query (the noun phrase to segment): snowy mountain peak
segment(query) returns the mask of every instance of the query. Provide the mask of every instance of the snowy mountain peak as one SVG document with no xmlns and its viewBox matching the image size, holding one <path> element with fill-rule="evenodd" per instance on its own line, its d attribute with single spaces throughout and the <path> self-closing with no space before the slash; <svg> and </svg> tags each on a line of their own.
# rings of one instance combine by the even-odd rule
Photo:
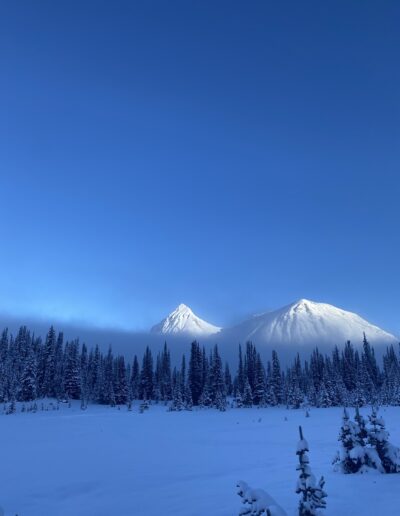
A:
<svg viewBox="0 0 400 516">
<path fill-rule="evenodd" d="M 180 304 L 179 304 L 177 308 L 171 313 L 188 313 L 193 314 L 192 310 L 186 305 L 182 303 Z"/>
<path fill-rule="evenodd" d="M 301 299 L 275 311 L 258 315 L 227 331 L 236 336 L 242 341 L 251 340 L 262 343 L 268 343 L 276 345 L 332 344 L 340 345 L 349 340 L 355 343 L 361 343 L 364 332 L 372 344 L 393 344 L 398 341 L 394 336 L 367 321 L 356 314 L 325 303 L 319 303 L 305 299 Z"/>
<path fill-rule="evenodd" d="M 290 346 L 317 345 L 343 345 L 347 340 L 361 344 L 364 332 L 371 344 L 395 344 L 399 341 L 393 335 L 370 323 L 356 314 L 325 303 L 317 302 L 303 298 L 295 302 L 274 311 L 258 314 L 240 324 L 230 328 L 222 329 L 203 320 L 193 313 L 190 307 L 182 303 L 164 319 L 151 329 L 152 333 L 163 335 L 187 335 L 195 337 L 208 337 L 219 333 L 218 339 L 232 342 L 251 340 L 256 344 L 265 344 Z"/>
<path fill-rule="evenodd" d="M 314 302 L 304 298 L 302 298 L 297 301 L 298 302 L 293 303 L 293 305 L 301 305 L 314 304 L 312 303 L 316 304 Z"/>
<path fill-rule="evenodd" d="M 291 306 L 293 310 L 305 310 L 312 309 L 315 305 L 319 304 L 307 299 L 303 298 L 288 306 Z"/>
<path fill-rule="evenodd" d="M 154 326 L 151 330 L 152 333 L 165 334 L 172 334 L 176 335 L 181 334 L 186 334 L 194 336 L 209 336 L 219 332 L 222 329 L 203 320 L 194 314 L 192 310 L 185 304 L 181 303 L 177 308 L 158 324 Z"/>
</svg>

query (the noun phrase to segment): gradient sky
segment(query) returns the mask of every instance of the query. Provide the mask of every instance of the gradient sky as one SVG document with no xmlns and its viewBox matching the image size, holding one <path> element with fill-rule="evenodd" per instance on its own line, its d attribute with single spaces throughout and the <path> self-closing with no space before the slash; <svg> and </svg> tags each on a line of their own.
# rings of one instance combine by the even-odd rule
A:
<svg viewBox="0 0 400 516">
<path fill-rule="evenodd" d="M 400 4 L 396 1 L 256 1 L 252 2 L 214 1 L 189 2 L 167 1 L 10 1 L 0 3 L 0 236 L 0 310 L 14 315 L 86 321 L 97 325 L 141 329 L 151 326 L 182 301 L 188 304 L 201 316 L 223 326 L 251 313 L 280 306 L 302 297 L 329 302 L 357 312 L 385 328 L 400 334 L 400 215 L 399 205 L 400 183 Z"/>
</svg>

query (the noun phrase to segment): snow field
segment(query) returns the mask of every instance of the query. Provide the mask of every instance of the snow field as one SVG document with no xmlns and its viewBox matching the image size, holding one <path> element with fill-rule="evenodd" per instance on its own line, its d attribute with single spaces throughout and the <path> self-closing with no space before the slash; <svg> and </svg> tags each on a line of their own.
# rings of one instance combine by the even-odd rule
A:
<svg viewBox="0 0 400 516">
<path fill-rule="evenodd" d="M 298 428 L 300 423 L 310 447 L 310 464 L 316 477 L 325 475 L 328 507 L 325 515 L 357 516 L 398 515 L 400 503 L 400 475 L 382 475 L 375 473 L 363 475 L 344 475 L 333 471 L 331 461 L 339 445 L 337 439 L 341 423 L 341 408 L 310 409 L 310 418 L 306 418 L 304 411 L 279 408 L 251 409 L 231 409 L 224 413 L 208 409 L 189 412 L 167 412 L 164 405 L 154 405 L 143 414 L 139 414 L 137 402 L 130 413 L 124 406 L 120 409 L 93 405 L 81 412 L 77 401 L 71 408 L 62 404 L 59 411 L 43 411 L 0 416 L 0 435 L 2 446 L 0 477 L 0 503 L 7 516 L 170 516 L 236 516 L 242 503 L 236 493 L 237 480 L 243 480 L 253 487 L 266 489 L 289 514 L 294 514 L 299 499 L 295 493 L 297 456 Z M 400 407 L 387 407 L 380 410 L 393 444 L 400 445 Z M 367 408 L 361 411 L 365 415 L 370 412 Z"/>
</svg>

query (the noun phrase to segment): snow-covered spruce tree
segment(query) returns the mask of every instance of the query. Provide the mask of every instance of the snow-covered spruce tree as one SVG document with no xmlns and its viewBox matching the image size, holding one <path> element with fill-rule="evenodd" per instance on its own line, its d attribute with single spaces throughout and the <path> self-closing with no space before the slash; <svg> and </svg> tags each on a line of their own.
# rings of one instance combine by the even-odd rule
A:
<svg viewBox="0 0 400 516">
<path fill-rule="evenodd" d="M 63 359 L 64 341 L 64 336 L 61 331 L 58 335 L 55 346 L 55 363 L 54 386 L 54 393 L 57 399 L 64 399 L 65 395 L 63 383 L 63 371 L 64 363 Z"/>
<path fill-rule="evenodd" d="M 55 359 L 56 335 L 54 328 L 51 326 L 47 335 L 43 352 L 43 359 L 44 375 L 42 389 L 42 395 L 46 397 L 51 397 L 55 395 L 54 382 L 55 374 L 56 370 Z"/>
<path fill-rule="evenodd" d="M 156 402 L 160 401 L 161 397 L 161 358 L 160 353 L 157 353 L 156 359 L 156 363 L 155 368 L 153 380 L 154 387 L 153 388 L 153 398 Z"/>
<path fill-rule="evenodd" d="M 173 389 L 172 400 L 169 405 L 169 411 L 181 411 L 184 409 L 184 405 L 182 389 L 182 384 L 180 380 L 180 373 L 178 373 L 176 377 L 176 380 Z"/>
<path fill-rule="evenodd" d="M 136 355 L 135 354 L 134 358 L 131 371 L 130 383 L 130 387 L 132 399 L 138 399 L 139 397 L 139 384 L 140 380 L 139 365 L 138 359 Z"/>
<path fill-rule="evenodd" d="M 332 365 L 330 373 L 330 377 L 332 385 L 332 391 L 334 403 L 335 406 L 346 406 L 347 402 L 347 390 L 343 378 L 343 365 L 341 361 L 339 349 L 336 345 L 332 353 Z"/>
<path fill-rule="evenodd" d="M 304 394 L 301 389 L 301 364 L 299 354 L 297 354 L 293 367 L 289 370 L 286 378 L 287 384 L 287 403 L 289 407 L 297 409 L 302 405 L 304 398 Z"/>
<path fill-rule="evenodd" d="M 251 388 L 252 392 L 254 392 L 256 380 L 256 351 L 255 346 L 250 342 L 246 342 L 246 350 L 244 362 L 244 373 L 248 380 Z"/>
<path fill-rule="evenodd" d="M 323 380 L 320 384 L 318 391 L 317 398 L 317 406 L 321 408 L 327 408 L 331 406 L 332 406 L 332 400 L 330 396 L 329 392 L 324 381 Z"/>
<path fill-rule="evenodd" d="M 226 411 L 226 404 L 227 404 L 225 395 L 221 392 L 217 392 L 216 397 L 215 395 L 214 401 L 213 403 L 215 408 L 222 412 Z"/>
<path fill-rule="evenodd" d="M 304 395 L 300 388 L 298 383 L 297 380 L 292 378 L 291 380 L 290 378 L 289 388 L 287 398 L 287 402 L 288 406 L 292 408 L 297 409 L 301 407 L 304 401 Z"/>
<path fill-rule="evenodd" d="M 191 390 L 191 394 L 193 402 L 193 405 L 199 405 L 200 398 L 203 390 L 204 382 L 204 372 L 203 355 L 198 342 L 194 341 L 191 345 L 191 349 L 190 356 L 188 374 L 188 380 L 189 386 Z"/>
<path fill-rule="evenodd" d="M 318 395 L 321 389 L 321 385 L 323 381 L 324 370 L 325 368 L 325 363 L 323 355 L 322 355 L 317 347 L 312 352 L 310 359 L 309 372 L 310 378 L 312 382 L 312 386 L 314 387 L 314 393 L 313 402 L 318 406 Z"/>
<path fill-rule="evenodd" d="M 167 345 L 165 342 L 161 356 L 160 365 L 159 380 L 159 384 L 161 400 L 167 401 L 171 399 L 172 395 L 171 369 L 171 364 L 170 353 L 167 347 Z"/>
<path fill-rule="evenodd" d="M 213 400 L 211 396 L 211 392 L 209 376 L 207 374 L 204 387 L 199 399 L 198 404 L 201 408 L 211 407 L 213 403 Z"/>
<path fill-rule="evenodd" d="M 366 404 L 371 404 L 376 403 L 377 399 L 377 395 L 374 384 L 367 366 L 367 360 L 364 354 L 362 354 L 360 367 L 359 374 L 359 382 L 360 386 L 359 387 L 365 400 Z"/>
<path fill-rule="evenodd" d="M 343 350 L 341 353 L 340 362 L 338 365 L 338 369 L 341 373 L 345 387 L 348 392 L 352 392 L 355 388 L 356 378 L 356 373 L 355 352 L 354 348 L 350 341 L 347 341 Z"/>
<path fill-rule="evenodd" d="M 201 354 L 202 375 L 201 380 L 202 378 L 201 391 L 202 391 L 208 380 L 209 381 L 210 380 L 209 375 L 210 377 L 210 361 L 207 357 L 205 348 L 204 345 Z M 211 351 L 210 353 L 210 360 L 211 358 Z"/>
<path fill-rule="evenodd" d="M 252 407 L 253 402 L 253 398 L 251 388 L 248 379 L 246 378 L 245 382 L 244 391 L 242 399 L 242 406 L 245 407 Z"/>
<path fill-rule="evenodd" d="M 126 404 L 128 397 L 128 390 L 126 372 L 125 360 L 123 356 L 118 356 L 114 362 L 114 389 L 115 401 L 117 405 Z"/>
<path fill-rule="evenodd" d="M 32 348 L 32 344 L 29 342 L 27 345 L 25 362 L 23 371 L 21 379 L 21 388 L 20 399 L 23 401 L 31 401 L 35 400 L 37 395 L 36 372 L 36 362 L 34 353 Z"/>
<path fill-rule="evenodd" d="M 63 381 L 66 395 L 70 399 L 79 399 L 80 395 L 80 373 L 79 350 L 79 344 L 78 340 L 75 340 L 66 344 L 64 361 L 65 361 L 64 377 Z M 52 389 L 48 386 L 48 393 Z"/>
<path fill-rule="evenodd" d="M 346 474 L 356 473 L 361 470 L 362 467 L 369 464 L 368 456 L 366 454 L 364 436 L 364 430 L 358 426 L 358 424 L 350 420 L 346 407 L 343 409 L 342 424 L 338 440 L 341 442 L 341 448 L 337 453 L 333 462 L 336 470 Z"/>
<path fill-rule="evenodd" d="M 96 346 L 95 349 L 90 349 L 88 359 L 87 383 L 88 391 L 88 396 L 91 401 L 98 402 L 99 400 L 99 386 L 100 364 L 100 352 L 98 346 Z M 60 392 L 59 398 L 62 397 Z"/>
<path fill-rule="evenodd" d="M 239 352 L 238 369 L 236 379 L 236 391 L 235 395 L 237 396 L 239 392 L 241 396 L 243 396 L 245 384 L 245 376 L 243 363 L 242 350 L 240 343 L 239 345 Z"/>
<path fill-rule="evenodd" d="M 373 407 L 372 413 L 369 417 L 370 428 L 368 430 L 368 443 L 371 448 L 376 451 L 376 453 L 379 459 L 375 459 L 375 468 L 384 473 L 396 473 L 400 472 L 400 449 L 389 442 L 389 434 L 385 428 L 385 423 L 383 418 L 377 416 L 377 410 Z"/>
<path fill-rule="evenodd" d="M 80 382 L 81 390 L 80 388 L 81 409 L 85 410 L 87 407 L 89 397 L 88 374 L 88 361 L 89 359 L 86 345 L 83 343 L 80 356 Z"/>
<path fill-rule="evenodd" d="M 187 383 L 186 372 L 186 359 L 185 354 L 182 355 L 181 366 L 181 375 L 182 391 L 184 394 Z"/>
<path fill-rule="evenodd" d="M 148 400 L 152 399 L 154 386 L 153 357 L 150 349 L 147 345 L 143 358 L 142 365 L 142 369 L 140 375 L 140 398 Z"/>
<path fill-rule="evenodd" d="M 283 393 L 282 378 L 280 364 L 277 352 L 274 349 L 272 352 L 272 360 L 271 383 L 271 387 L 272 389 L 274 402 L 279 405 L 283 402 Z"/>
<path fill-rule="evenodd" d="M 26 348 L 30 345 L 31 339 L 30 333 L 24 325 L 19 331 L 10 350 L 9 363 L 10 373 L 14 384 L 12 389 L 16 401 L 20 399 L 20 383 L 24 365 Z"/>
<path fill-rule="evenodd" d="M 188 383 L 187 382 L 184 388 L 184 406 L 185 410 L 191 411 L 193 407 L 193 403 L 192 398 L 191 391 Z"/>
<path fill-rule="evenodd" d="M 380 394 L 380 404 L 393 405 L 399 405 L 400 401 L 399 393 L 400 395 L 400 367 L 398 358 L 393 346 L 390 346 L 383 357 L 383 382 Z"/>
<path fill-rule="evenodd" d="M 225 364 L 224 376 L 225 386 L 225 391 L 227 396 L 231 396 L 233 392 L 232 376 L 231 375 L 229 365 L 227 361 Z"/>
<path fill-rule="evenodd" d="M 234 406 L 237 408 L 242 408 L 243 406 L 243 398 L 241 393 L 237 388 L 237 390 L 234 402 Z"/>
<path fill-rule="evenodd" d="M 264 367 L 262 363 L 260 355 L 257 352 L 255 367 L 255 383 L 253 396 L 253 400 L 254 404 L 261 407 L 266 405 L 266 376 Z"/>
<path fill-rule="evenodd" d="M 299 428 L 300 439 L 298 443 L 296 453 L 299 459 L 299 464 L 296 469 L 299 471 L 299 478 L 297 484 L 296 491 L 301 497 L 299 503 L 299 516 L 316 516 L 322 513 L 320 510 L 326 508 L 326 501 L 325 499 L 327 495 L 324 489 L 325 480 L 322 476 L 317 484 L 316 480 L 309 465 L 309 456 L 308 458 L 309 447 L 307 442 L 304 438 L 301 425 Z"/>
<path fill-rule="evenodd" d="M 269 360 L 267 363 L 266 381 L 265 396 L 265 402 L 267 406 L 275 406 L 277 403 L 274 391 L 272 379 L 272 368 L 271 363 Z"/>
<path fill-rule="evenodd" d="M 340 438 L 342 442 L 342 449 L 338 453 L 334 463 L 339 470 L 345 473 L 364 473 L 371 469 L 375 469 L 383 473 L 394 473 L 400 471 L 400 454 L 399 449 L 388 442 L 388 434 L 385 429 L 384 421 L 378 417 L 374 408 L 371 416 L 369 416 L 370 428 L 367 427 L 364 419 L 360 413 L 357 406 L 354 422 L 350 421 L 347 414 L 344 418 Z"/>
<path fill-rule="evenodd" d="M 153 391 L 152 400 L 154 400 L 157 405 L 161 400 L 162 398 L 161 394 L 160 385 L 158 381 L 155 381 Z"/>
<path fill-rule="evenodd" d="M 355 389 L 352 393 L 351 399 L 351 403 L 356 406 L 361 407 L 365 406 L 367 402 L 367 400 L 364 389 L 365 385 L 364 386 L 361 380 L 362 379 L 357 379 Z M 361 372 L 358 373 L 359 377 L 360 376 Z"/>
<path fill-rule="evenodd" d="M 226 411 L 226 403 L 225 384 L 223 372 L 222 367 L 222 362 L 219 354 L 217 345 L 215 345 L 212 355 L 210 377 L 210 383 L 211 395 L 213 406 L 221 411 Z"/>
<path fill-rule="evenodd" d="M 359 408 L 360 407 L 356 406 L 355 411 L 355 415 L 354 420 L 357 426 L 356 430 L 357 434 L 357 442 L 363 446 L 365 446 L 367 442 L 368 434 L 366 426 L 366 422 L 364 418 L 360 413 Z"/>
<path fill-rule="evenodd" d="M 335 398 L 335 394 L 332 383 L 331 379 L 332 371 L 332 367 L 331 362 L 329 358 L 327 358 L 325 364 L 320 385 L 318 390 L 317 399 L 317 403 L 319 407 L 325 408 L 330 407 L 334 405 Z"/>
<path fill-rule="evenodd" d="M 99 376 L 100 384 L 100 394 L 99 399 L 100 403 L 104 404 L 108 404 L 114 407 L 115 403 L 114 385 L 113 378 L 113 363 L 114 359 L 111 347 L 109 347 L 108 352 L 101 362 L 101 372 Z"/>
<path fill-rule="evenodd" d="M 373 401 L 376 396 L 376 392 L 378 388 L 380 383 L 379 372 L 377 364 L 373 347 L 369 343 L 366 337 L 365 332 L 363 335 L 363 346 L 362 361 L 368 377 L 368 384 L 371 385 L 370 395 L 371 397 L 370 401 Z"/>
</svg>

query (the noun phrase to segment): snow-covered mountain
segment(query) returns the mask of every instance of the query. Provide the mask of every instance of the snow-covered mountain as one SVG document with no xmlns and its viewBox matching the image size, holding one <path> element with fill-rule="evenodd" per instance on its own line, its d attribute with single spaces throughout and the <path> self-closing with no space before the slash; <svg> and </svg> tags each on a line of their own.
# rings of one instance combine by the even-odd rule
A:
<svg viewBox="0 0 400 516">
<path fill-rule="evenodd" d="M 218 342 L 245 342 L 250 340 L 257 344 L 285 345 L 290 346 L 319 345 L 343 345 L 348 339 L 355 344 L 361 344 L 364 332 L 371 344 L 384 345 L 396 344 L 399 340 L 393 335 L 370 323 L 356 314 L 325 303 L 319 303 L 305 299 L 296 302 L 274 311 L 257 315 L 233 327 L 223 329 L 207 322 L 196 316 L 188 306 L 181 304 L 163 320 L 151 329 L 151 333 L 155 334 L 176 336 L 187 335 L 195 337 L 212 338 L 218 337 Z"/>
<path fill-rule="evenodd" d="M 328 304 L 302 299 L 296 302 L 275 311 L 258 315 L 232 328 L 225 329 L 221 333 L 221 337 L 233 338 L 237 341 L 245 342 L 250 339 L 256 344 L 267 343 L 277 345 L 294 345 L 319 344 L 340 345 L 349 340 L 356 344 L 362 342 L 364 331 L 371 344 L 393 344 L 399 341 L 393 335 L 370 323 L 354 313 L 346 311 Z"/>
<path fill-rule="evenodd" d="M 209 323 L 196 316 L 190 308 L 184 304 L 180 304 L 177 308 L 158 324 L 152 327 L 151 331 L 152 333 L 181 335 L 201 336 L 206 337 L 217 333 L 222 329 Z"/>
</svg>

